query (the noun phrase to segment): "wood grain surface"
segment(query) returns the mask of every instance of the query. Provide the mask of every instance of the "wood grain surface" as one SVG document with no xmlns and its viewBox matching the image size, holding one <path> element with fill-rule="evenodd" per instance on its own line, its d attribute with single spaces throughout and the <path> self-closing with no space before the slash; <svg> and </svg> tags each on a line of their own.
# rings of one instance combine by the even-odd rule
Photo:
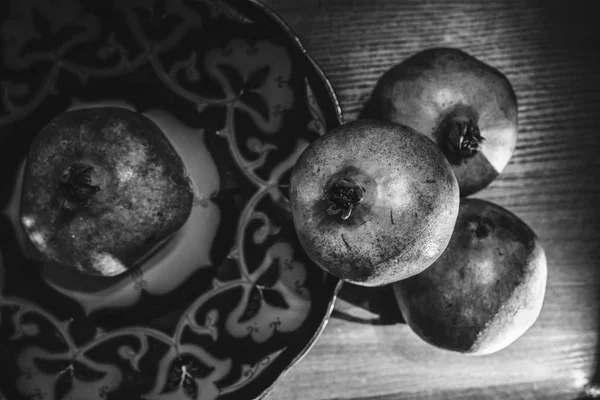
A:
<svg viewBox="0 0 600 400">
<path fill-rule="evenodd" d="M 548 256 L 549 280 L 543 312 L 534 327 L 510 347 L 492 356 L 471 357 L 438 350 L 424 343 L 403 323 L 387 289 L 369 290 L 348 286 L 343 289 L 330 322 L 311 352 L 278 383 L 266 400 L 403 399 L 571 399 L 591 397 L 600 378 L 597 368 L 600 324 L 600 143 L 600 28 L 591 2 L 564 1 L 551 3 L 540 1 L 517 2 L 358 0 L 265 0 L 292 28 L 331 81 L 342 106 L 345 122 L 356 118 L 379 76 L 387 69 L 415 52 L 434 46 L 458 47 L 502 71 L 510 79 L 519 100 L 519 137 L 515 155 L 501 176 L 487 189 L 475 195 L 500 204 L 520 216 L 538 234 Z"/>
</svg>

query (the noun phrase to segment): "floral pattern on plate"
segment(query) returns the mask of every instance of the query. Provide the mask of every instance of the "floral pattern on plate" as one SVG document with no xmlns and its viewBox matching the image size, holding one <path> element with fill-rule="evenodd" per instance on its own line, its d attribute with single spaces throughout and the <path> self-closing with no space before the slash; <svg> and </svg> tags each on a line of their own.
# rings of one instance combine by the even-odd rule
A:
<svg viewBox="0 0 600 400">
<path fill-rule="evenodd" d="M 283 22 L 268 9 L 255 1 L 185 0 L 134 0 L 97 3 L 77 0 L 14 0 L 0 6 L 0 159 L 2 163 L 0 206 L 0 394 L 11 399 L 224 399 L 261 397 L 311 347 L 327 321 L 340 283 L 310 262 L 297 241 L 291 220 L 287 191 L 289 175 L 298 156 L 310 142 L 340 123 L 340 110 L 330 85 Z M 188 221 L 174 239 L 151 255 L 142 267 L 113 279 L 81 276 L 43 262 L 20 228 L 18 217 L 22 175 L 29 144 L 41 127 L 61 113 L 74 108 L 118 106 L 144 113 L 162 128 L 190 170 L 198 200 Z"/>
</svg>

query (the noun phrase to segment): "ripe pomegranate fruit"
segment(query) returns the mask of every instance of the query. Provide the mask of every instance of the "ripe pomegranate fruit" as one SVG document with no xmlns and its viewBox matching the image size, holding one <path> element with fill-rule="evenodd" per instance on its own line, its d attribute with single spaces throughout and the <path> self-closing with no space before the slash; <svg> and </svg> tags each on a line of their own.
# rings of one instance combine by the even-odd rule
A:
<svg viewBox="0 0 600 400">
<path fill-rule="evenodd" d="M 462 199 L 455 229 L 447 248 L 431 267 L 417 275 L 392 285 L 401 311 L 408 325 L 424 340 L 438 347 L 458 352 L 477 355 L 493 353 L 508 346 L 525 333 L 536 321 L 541 311 L 546 290 L 547 270 L 545 253 L 536 236 L 527 224 L 515 215 L 498 205 L 480 199 Z"/>
<path fill-rule="evenodd" d="M 517 137 L 517 101 L 515 93 L 509 81 L 501 72 L 458 49 L 446 48 L 432 48 L 416 54 L 386 71 L 377 83 L 362 113 L 360 118 L 390 121 L 409 126 L 424 134 L 437 143 L 450 162 L 457 178 L 462 196 L 470 195 L 489 185 L 502 171 L 508 163 L 515 149 Z"/>
<path fill-rule="evenodd" d="M 448 162 L 432 141 L 410 128 L 384 121 L 354 121 L 342 125 L 316 140 L 302 153 L 292 172 L 290 187 L 290 199 L 294 224 L 299 240 L 309 257 L 318 265 L 338 278 L 363 286 L 379 286 L 412 276 L 428 267 L 444 250 L 450 238 L 458 212 L 459 198 L 458 185 Z"/>
<path fill-rule="evenodd" d="M 191 213 L 194 191 L 188 173 L 181 159 L 158 126 L 142 114 L 121 108 L 99 107 L 66 112 L 49 122 L 34 139 L 30 149 L 25 169 L 20 210 L 20 219 L 25 232 L 46 259 L 87 274 L 107 276 L 117 275 L 133 267 L 139 259 L 165 241 L 181 227 Z"/>
</svg>

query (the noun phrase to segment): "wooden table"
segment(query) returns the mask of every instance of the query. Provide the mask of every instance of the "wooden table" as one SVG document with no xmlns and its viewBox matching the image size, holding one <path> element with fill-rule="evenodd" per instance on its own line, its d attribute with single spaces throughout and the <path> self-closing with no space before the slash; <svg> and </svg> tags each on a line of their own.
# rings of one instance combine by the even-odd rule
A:
<svg viewBox="0 0 600 400">
<path fill-rule="evenodd" d="M 518 95 L 520 131 L 516 153 L 502 175 L 487 189 L 475 196 L 496 202 L 517 214 L 537 232 L 548 256 L 549 280 L 543 312 L 534 327 L 507 349 L 486 357 L 470 357 L 434 349 L 418 339 L 405 324 L 398 322 L 397 311 L 385 290 L 361 290 L 349 286 L 343 289 L 330 322 L 312 350 L 277 385 L 266 400 L 401 399 L 575 399 L 590 391 L 590 383 L 600 381 L 596 363 L 599 358 L 600 302 L 600 186 L 598 181 L 600 117 L 600 31 L 595 12 L 581 2 L 565 1 L 551 5 L 539 1 L 507 2 L 360 0 L 264 0 L 294 29 L 306 48 L 328 76 L 340 100 L 346 122 L 355 119 L 378 78 L 387 68 L 420 50 L 436 46 L 459 47 L 506 73 Z M 377 323 L 365 323 L 340 316 L 349 314 L 363 319 L 376 318 Z"/>
</svg>

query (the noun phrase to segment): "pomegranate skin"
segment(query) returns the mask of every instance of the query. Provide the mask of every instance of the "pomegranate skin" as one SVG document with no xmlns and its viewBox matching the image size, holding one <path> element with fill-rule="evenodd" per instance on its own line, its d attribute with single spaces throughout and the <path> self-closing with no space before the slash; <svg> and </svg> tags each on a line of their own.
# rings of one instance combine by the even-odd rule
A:
<svg viewBox="0 0 600 400">
<path fill-rule="evenodd" d="M 462 196 L 472 195 L 486 187 L 499 176 L 510 160 L 516 147 L 518 127 L 517 97 L 508 79 L 498 70 L 461 50 L 450 48 L 433 48 L 415 54 L 387 71 L 381 76 L 361 114 L 361 118 L 389 121 L 409 126 L 426 135 L 438 145 L 449 161 L 457 178 Z"/>
<path fill-rule="evenodd" d="M 23 228 L 33 243 L 47 260 L 88 275 L 116 276 L 136 266 L 138 261 L 177 232 L 190 215 L 194 197 L 194 189 L 187 170 L 178 154 L 159 127 L 143 114 L 116 107 L 98 107 L 65 112 L 48 123 L 33 140 L 26 164 L 20 209 L 20 217 Z"/>
<path fill-rule="evenodd" d="M 419 274 L 401 282 L 394 283 L 392 287 L 404 318 L 413 331 L 425 341 L 439 348 L 472 355 L 484 355 L 500 351 L 518 339 L 534 324 L 541 312 L 545 295 L 548 271 L 545 253 L 535 234 L 527 224 L 511 212 L 493 203 L 478 199 L 462 199 L 454 233 L 445 251 L 431 267 Z"/>
<path fill-rule="evenodd" d="M 355 121 L 344 124 L 316 140 L 301 155 L 291 175 L 290 199 L 294 224 L 300 243 L 313 262 L 340 279 L 364 286 L 379 286 L 407 278 L 427 268 L 444 250 L 451 236 L 458 210 L 459 198 L 458 184 L 448 162 L 432 141 L 410 128 L 383 121 Z M 357 199 L 355 195 L 344 191 L 348 182 L 356 188 L 363 200 L 355 203 L 345 219 L 348 209 L 336 211 L 335 203 L 341 198 L 341 207 Z M 343 196 L 331 197 L 333 188 L 341 182 Z"/>
</svg>

